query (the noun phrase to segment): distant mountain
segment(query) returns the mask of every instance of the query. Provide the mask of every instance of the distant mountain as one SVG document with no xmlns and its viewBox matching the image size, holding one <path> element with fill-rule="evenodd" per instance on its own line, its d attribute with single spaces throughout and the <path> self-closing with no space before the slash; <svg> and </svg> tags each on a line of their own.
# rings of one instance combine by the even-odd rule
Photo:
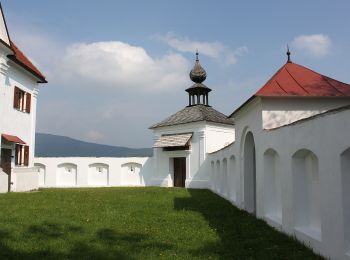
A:
<svg viewBox="0 0 350 260">
<path fill-rule="evenodd" d="M 138 149 L 123 147 L 105 145 L 93 143 L 86 142 L 74 139 L 68 137 L 41 133 L 37 133 L 36 136 L 35 157 L 40 157 L 145 157 L 152 156 L 152 148 L 142 148 Z"/>
</svg>

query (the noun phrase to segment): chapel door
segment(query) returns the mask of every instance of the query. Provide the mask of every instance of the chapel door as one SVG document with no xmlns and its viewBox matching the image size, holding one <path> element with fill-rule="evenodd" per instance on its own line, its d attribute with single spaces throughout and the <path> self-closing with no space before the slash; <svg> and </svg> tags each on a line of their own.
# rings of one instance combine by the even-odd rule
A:
<svg viewBox="0 0 350 260">
<path fill-rule="evenodd" d="M 6 174 L 8 174 L 8 191 L 10 191 L 11 185 L 11 151 L 12 153 L 11 149 L 1 149 L 1 167 Z"/>
<path fill-rule="evenodd" d="M 180 158 L 174 158 L 174 187 L 185 187 L 186 173 L 186 158 L 184 157 Z"/>
</svg>

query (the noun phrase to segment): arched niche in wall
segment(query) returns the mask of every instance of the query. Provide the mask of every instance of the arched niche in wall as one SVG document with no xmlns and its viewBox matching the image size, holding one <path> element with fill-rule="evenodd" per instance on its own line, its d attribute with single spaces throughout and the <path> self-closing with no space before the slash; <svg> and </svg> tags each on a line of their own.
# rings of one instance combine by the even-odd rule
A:
<svg viewBox="0 0 350 260">
<path fill-rule="evenodd" d="M 213 161 L 211 161 L 211 176 L 210 174 L 211 178 L 211 188 L 214 189 L 215 189 L 215 162 Z"/>
<path fill-rule="evenodd" d="M 65 186 L 69 187 L 76 186 L 77 184 L 77 165 L 70 163 L 62 163 L 64 164 L 59 164 L 57 167 L 57 182 L 58 186 Z"/>
<path fill-rule="evenodd" d="M 143 186 L 144 184 L 143 176 L 141 175 L 141 171 L 142 165 L 138 163 L 134 162 L 130 162 L 122 165 L 122 179 L 121 181 L 123 185 L 128 186 Z"/>
<path fill-rule="evenodd" d="M 221 188 L 221 192 L 223 196 L 228 197 L 229 190 L 228 179 L 228 165 L 227 160 L 225 157 L 222 161 L 222 171 Z"/>
<path fill-rule="evenodd" d="M 264 214 L 271 219 L 282 225 L 282 198 L 280 169 L 279 160 L 279 156 L 277 152 L 272 149 L 267 149 L 264 154 Z"/>
<path fill-rule="evenodd" d="M 230 192 L 230 199 L 234 201 L 236 201 L 237 193 L 237 177 L 236 162 L 235 157 L 236 156 L 232 155 L 229 160 L 229 177 L 228 184 Z"/>
<path fill-rule="evenodd" d="M 215 180 L 215 190 L 216 192 L 220 192 L 220 188 L 221 182 L 220 184 L 221 179 L 220 177 L 221 175 L 220 162 L 218 159 L 216 162 Z"/>
<path fill-rule="evenodd" d="M 46 166 L 40 163 L 35 163 L 34 165 L 38 170 L 38 183 L 39 187 L 44 187 L 46 184 Z"/>
<path fill-rule="evenodd" d="M 320 197 L 320 179 L 318 165 L 318 158 L 312 151 L 305 149 L 300 149 L 292 157 L 293 187 L 294 220 L 296 229 L 320 241 L 322 240 L 321 225 L 321 215 L 320 208 L 321 204 Z"/>
<path fill-rule="evenodd" d="M 244 139 L 243 152 L 243 167 L 244 189 L 244 206 L 247 211 L 251 213 L 256 213 L 256 162 L 255 143 L 254 138 L 252 132 L 247 132 Z"/>
<path fill-rule="evenodd" d="M 346 149 L 341 155 L 341 170 L 342 192 L 342 199 L 343 217 L 344 239 L 345 245 L 345 249 L 349 254 L 350 252 L 350 148 Z"/>
<path fill-rule="evenodd" d="M 93 186 L 108 186 L 109 182 L 109 165 L 102 163 L 95 163 L 89 165 L 88 181 L 88 185 Z"/>
</svg>

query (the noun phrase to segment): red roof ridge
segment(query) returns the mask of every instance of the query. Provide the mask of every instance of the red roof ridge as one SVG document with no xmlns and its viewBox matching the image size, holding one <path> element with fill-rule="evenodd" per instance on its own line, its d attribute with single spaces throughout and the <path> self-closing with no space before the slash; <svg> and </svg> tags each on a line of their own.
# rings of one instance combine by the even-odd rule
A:
<svg viewBox="0 0 350 260">
<path fill-rule="evenodd" d="M 277 80 L 276 82 L 281 89 L 286 93 L 288 93 L 279 83 Z"/>
<path fill-rule="evenodd" d="M 9 55 L 10 60 L 11 59 L 38 78 L 41 80 L 37 82 L 40 83 L 47 83 L 45 76 L 40 72 L 40 71 L 30 60 L 17 46 L 12 40 L 10 41 L 11 47 L 12 51 L 13 49 L 14 55 Z"/>
<path fill-rule="evenodd" d="M 329 83 L 329 78 L 330 77 L 324 76 L 325 81 L 337 91 L 340 93 L 343 93 L 335 87 L 330 81 Z M 332 79 L 336 81 L 338 80 Z"/>
<path fill-rule="evenodd" d="M 310 94 L 293 76 L 289 71 L 285 65 L 284 67 L 287 72 L 296 83 L 307 93 Z"/>
</svg>

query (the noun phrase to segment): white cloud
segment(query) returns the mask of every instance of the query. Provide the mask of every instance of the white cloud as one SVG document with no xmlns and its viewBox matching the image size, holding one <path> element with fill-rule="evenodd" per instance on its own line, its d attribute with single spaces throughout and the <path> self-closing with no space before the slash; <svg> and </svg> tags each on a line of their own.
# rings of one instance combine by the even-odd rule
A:
<svg viewBox="0 0 350 260">
<path fill-rule="evenodd" d="M 331 40 L 327 35 L 321 34 L 314 34 L 310 35 L 303 35 L 297 36 L 293 41 L 291 45 L 297 49 L 304 51 L 313 56 L 320 57 L 325 55 L 329 53 L 330 52 L 331 44 Z"/>
<path fill-rule="evenodd" d="M 119 41 L 111 41 L 107 42 L 81 43 L 71 45 L 67 47 L 59 66 L 60 76 L 63 76 L 65 80 L 85 82 L 87 84 L 102 87 L 112 87 L 117 89 L 124 88 L 134 88 L 140 90 L 158 90 L 172 88 L 176 86 L 183 86 L 188 80 L 187 76 L 190 64 L 182 55 L 174 53 L 169 53 L 164 55 L 159 58 L 153 58 L 141 47 L 135 46 Z"/>
<path fill-rule="evenodd" d="M 229 65 L 237 63 L 238 57 L 244 54 L 248 51 L 247 47 L 240 47 L 234 50 L 232 50 L 220 42 L 219 41 L 207 42 L 194 41 L 189 39 L 188 37 L 180 37 L 172 33 L 168 33 L 164 36 L 159 35 L 155 38 L 159 39 L 178 51 L 183 52 L 189 52 L 193 53 L 198 49 L 199 53 L 220 61 L 225 62 L 225 64 Z"/>
</svg>

